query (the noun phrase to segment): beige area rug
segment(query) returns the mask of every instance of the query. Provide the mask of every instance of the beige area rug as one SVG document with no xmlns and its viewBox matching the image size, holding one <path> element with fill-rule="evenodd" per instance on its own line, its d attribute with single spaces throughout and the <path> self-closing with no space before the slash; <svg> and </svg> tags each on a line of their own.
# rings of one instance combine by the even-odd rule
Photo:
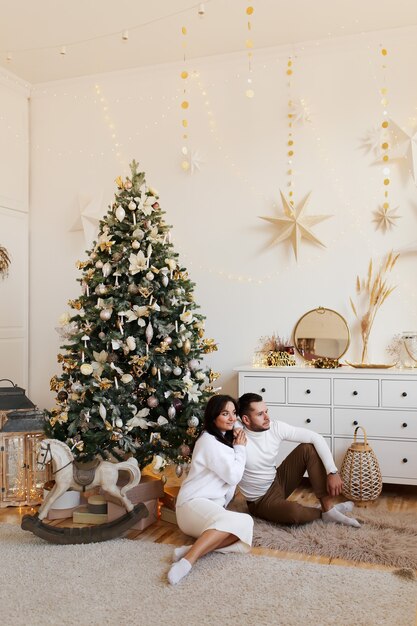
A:
<svg viewBox="0 0 417 626">
<path fill-rule="evenodd" d="M 82 546 L 57 546 L 47 543 L 16 526 L 0 525 L 0 612 L 2 624 L 17 626 L 171 626 L 178 623 L 187 626 L 335 626 L 393 626 L 415 626 L 417 580 L 405 579 L 391 572 L 322 565 L 263 556 L 231 554 L 212 554 L 200 560 L 186 579 L 176 587 L 169 586 L 166 577 L 173 546 L 123 539 Z"/>
<path fill-rule="evenodd" d="M 253 545 L 288 552 L 294 552 L 389 566 L 417 569 L 417 515 L 413 512 L 394 513 L 374 508 L 355 508 L 352 514 L 362 525 L 360 529 L 334 524 L 326 524 L 320 521 L 300 526 L 281 526 L 255 518 Z M 247 512 L 247 506 L 242 496 L 238 495 L 228 508 L 236 511 Z"/>
</svg>

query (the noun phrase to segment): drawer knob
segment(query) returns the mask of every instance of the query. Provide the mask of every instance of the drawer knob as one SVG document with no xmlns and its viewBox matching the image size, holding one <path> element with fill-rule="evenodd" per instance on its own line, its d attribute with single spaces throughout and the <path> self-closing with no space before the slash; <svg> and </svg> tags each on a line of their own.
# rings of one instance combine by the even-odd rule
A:
<svg viewBox="0 0 417 626">
<path fill-rule="evenodd" d="M 404 428 L 405 428 L 409 425 L 407 423 L 403 423 L 402 426 Z"/>
<path fill-rule="evenodd" d="M 354 420 L 353 423 L 354 426 L 357 426 L 358 425 L 358 421 L 356 420 Z"/>
<path fill-rule="evenodd" d="M 311 423 L 311 419 L 309 418 L 307 418 L 306 421 L 306 423 Z"/>
<path fill-rule="evenodd" d="M 261 392 L 264 393 L 266 392 L 266 390 L 263 386 L 263 388 L 261 388 Z"/>
<path fill-rule="evenodd" d="M 356 390 L 354 390 L 352 395 L 357 396 L 358 395 L 358 391 Z"/>
<path fill-rule="evenodd" d="M 401 396 L 402 394 L 402 397 L 407 397 L 407 392 L 402 392 Z"/>
<path fill-rule="evenodd" d="M 306 394 L 311 394 L 311 390 L 309 389 L 307 389 L 306 392 Z"/>
<path fill-rule="evenodd" d="M 408 459 L 407 458 L 403 458 L 402 461 L 403 463 L 407 463 L 408 461 Z"/>
</svg>

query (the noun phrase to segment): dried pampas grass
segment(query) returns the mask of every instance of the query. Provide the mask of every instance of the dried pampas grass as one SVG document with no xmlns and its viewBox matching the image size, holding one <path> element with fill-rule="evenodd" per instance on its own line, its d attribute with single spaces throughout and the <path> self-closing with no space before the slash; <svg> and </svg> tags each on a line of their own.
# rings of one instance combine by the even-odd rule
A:
<svg viewBox="0 0 417 626">
<path fill-rule="evenodd" d="M 7 275 L 10 264 L 10 258 L 9 254 L 7 250 L 4 246 L 0 245 L 0 277 L 4 279 Z"/>
<path fill-rule="evenodd" d="M 369 337 L 376 315 L 379 309 L 396 287 L 387 284 L 387 274 L 392 271 L 399 257 L 399 254 L 395 255 L 392 250 L 375 274 L 372 259 L 370 261 L 366 278 L 361 279 L 357 275 L 356 284 L 356 293 L 359 300 L 364 301 L 365 311 L 361 314 L 350 297 L 350 302 L 353 312 L 360 324 L 360 328 L 363 347 L 361 361 L 367 363 L 367 356 Z"/>
</svg>

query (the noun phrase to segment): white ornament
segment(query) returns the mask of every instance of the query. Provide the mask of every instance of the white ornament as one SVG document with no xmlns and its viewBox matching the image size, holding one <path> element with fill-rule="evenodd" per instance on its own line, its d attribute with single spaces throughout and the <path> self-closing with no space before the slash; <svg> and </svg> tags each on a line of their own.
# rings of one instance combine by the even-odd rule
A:
<svg viewBox="0 0 417 626">
<path fill-rule="evenodd" d="M 187 422 L 188 426 L 193 427 L 194 427 L 198 426 L 199 422 L 199 419 L 195 416 L 191 416 Z"/>
<path fill-rule="evenodd" d="M 102 260 L 101 262 L 100 260 L 96 262 L 95 266 L 97 269 L 101 269 L 103 266 Z"/>
<path fill-rule="evenodd" d="M 154 332 L 153 329 L 151 322 L 149 322 L 146 328 L 145 335 L 147 344 L 149 344 L 152 340 Z"/>
<path fill-rule="evenodd" d="M 113 310 L 111 309 L 103 309 L 100 313 L 100 317 L 103 321 L 107 321 L 111 318 Z"/>
<path fill-rule="evenodd" d="M 140 248 L 140 242 L 137 240 L 133 240 L 131 246 L 132 244 L 132 248 L 136 250 Z"/>
<path fill-rule="evenodd" d="M 136 346 L 136 341 L 134 337 L 133 336 L 129 336 L 126 340 L 126 343 L 130 351 L 131 351 L 135 350 Z"/>
<path fill-rule="evenodd" d="M 121 418 L 117 418 L 115 423 L 118 428 L 122 428 L 123 424 L 123 422 Z"/>
<path fill-rule="evenodd" d="M 172 419 L 174 418 L 176 414 L 176 410 L 174 406 L 170 406 L 168 409 L 167 413 L 169 418 Z"/>
<path fill-rule="evenodd" d="M 141 241 L 144 237 L 144 232 L 140 229 L 135 229 L 135 231 L 133 233 L 133 237 L 138 240 Z"/>
<path fill-rule="evenodd" d="M 168 276 L 164 275 L 163 276 L 161 281 L 163 286 L 166 287 L 167 287 L 169 283 L 169 279 Z"/>
<path fill-rule="evenodd" d="M 102 419 L 105 420 L 107 415 L 107 411 L 105 407 L 102 403 L 100 403 L 99 408 L 99 413 Z"/>
<path fill-rule="evenodd" d="M 119 222 L 122 222 L 124 219 L 126 215 L 124 208 L 120 206 L 118 206 L 115 212 L 116 217 Z"/>
<path fill-rule="evenodd" d="M 167 419 L 163 416 L 159 416 L 157 422 L 159 426 L 163 426 L 168 423 L 169 423 Z"/>
<path fill-rule="evenodd" d="M 93 367 L 88 363 L 83 363 L 80 368 L 81 373 L 84 375 L 88 375 L 92 374 L 93 370 Z"/>
<path fill-rule="evenodd" d="M 108 262 L 107 262 L 103 265 L 102 272 L 104 277 L 108 277 L 111 273 L 112 269 L 112 265 Z"/>
<path fill-rule="evenodd" d="M 152 281 L 154 278 L 154 274 L 150 271 L 148 272 L 147 272 L 146 276 L 147 280 Z"/>
<path fill-rule="evenodd" d="M 137 207 L 135 202 L 134 201 L 130 201 L 128 205 L 128 209 L 131 211 L 135 211 Z"/>
<path fill-rule="evenodd" d="M 173 372 L 175 376 L 180 376 L 182 372 L 181 368 L 177 366 L 173 369 Z"/>
<path fill-rule="evenodd" d="M 126 384 L 127 384 L 133 381 L 133 376 L 130 374 L 123 374 L 121 378 L 121 381 Z"/>
</svg>

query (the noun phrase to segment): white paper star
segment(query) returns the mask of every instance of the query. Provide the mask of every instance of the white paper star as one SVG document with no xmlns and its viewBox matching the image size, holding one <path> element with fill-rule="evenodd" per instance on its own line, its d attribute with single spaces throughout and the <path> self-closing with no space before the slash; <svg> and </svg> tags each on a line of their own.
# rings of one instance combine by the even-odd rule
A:
<svg viewBox="0 0 417 626">
<path fill-rule="evenodd" d="M 191 151 L 190 158 L 190 171 L 191 175 L 192 175 L 198 171 L 201 171 L 201 167 L 204 162 L 205 162 L 202 157 L 197 148 L 197 150 L 195 150 Z"/>
<path fill-rule="evenodd" d="M 107 211 L 103 206 L 103 194 L 99 194 L 95 196 L 78 195 L 79 215 L 70 232 L 77 232 L 83 230 L 84 234 L 84 237 L 87 248 L 91 247 L 93 243 L 97 238 L 99 227 L 99 223 Z"/>
<path fill-rule="evenodd" d="M 293 124 L 297 124 L 302 125 L 307 122 L 311 122 L 310 112 L 307 105 L 306 101 L 302 98 L 296 99 L 291 101 L 289 109 L 292 116 L 291 120 Z"/>
<path fill-rule="evenodd" d="M 376 229 L 380 229 L 385 233 L 393 228 L 396 224 L 396 220 L 400 219 L 402 217 L 397 214 L 398 207 L 392 208 L 385 208 L 382 206 L 378 208 L 378 210 L 374 211 L 374 216 L 375 216 L 373 220 L 376 224 Z"/>
<path fill-rule="evenodd" d="M 362 140 L 362 146 L 368 153 L 371 152 L 380 160 L 381 154 L 381 146 L 383 142 L 383 132 L 380 127 L 374 127 L 368 130 L 366 134 Z"/>
<path fill-rule="evenodd" d="M 406 160 L 415 184 L 417 184 L 417 129 L 411 132 L 407 132 L 397 124 L 394 120 L 390 119 L 389 122 L 389 135 L 391 142 L 391 148 L 388 153 L 391 160 Z"/>
<path fill-rule="evenodd" d="M 302 238 L 309 240 L 314 244 L 326 247 L 314 234 L 311 230 L 310 227 L 333 216 L 331 215 L 324 215 L 306 216 L 304 214 L 311 192 L 299 203 L 297 207 L 292 207 L 280 190 L 281 199 L 283 204 L 284 216 L 276 218 L 265 217 L 261 216 L 261 219 L 268 221 L 278 228 L 278 234 L 271 243 L 271 246 L 290 238 L 296 260 L 298 260 L 298 252 Z"/>
</svg>

